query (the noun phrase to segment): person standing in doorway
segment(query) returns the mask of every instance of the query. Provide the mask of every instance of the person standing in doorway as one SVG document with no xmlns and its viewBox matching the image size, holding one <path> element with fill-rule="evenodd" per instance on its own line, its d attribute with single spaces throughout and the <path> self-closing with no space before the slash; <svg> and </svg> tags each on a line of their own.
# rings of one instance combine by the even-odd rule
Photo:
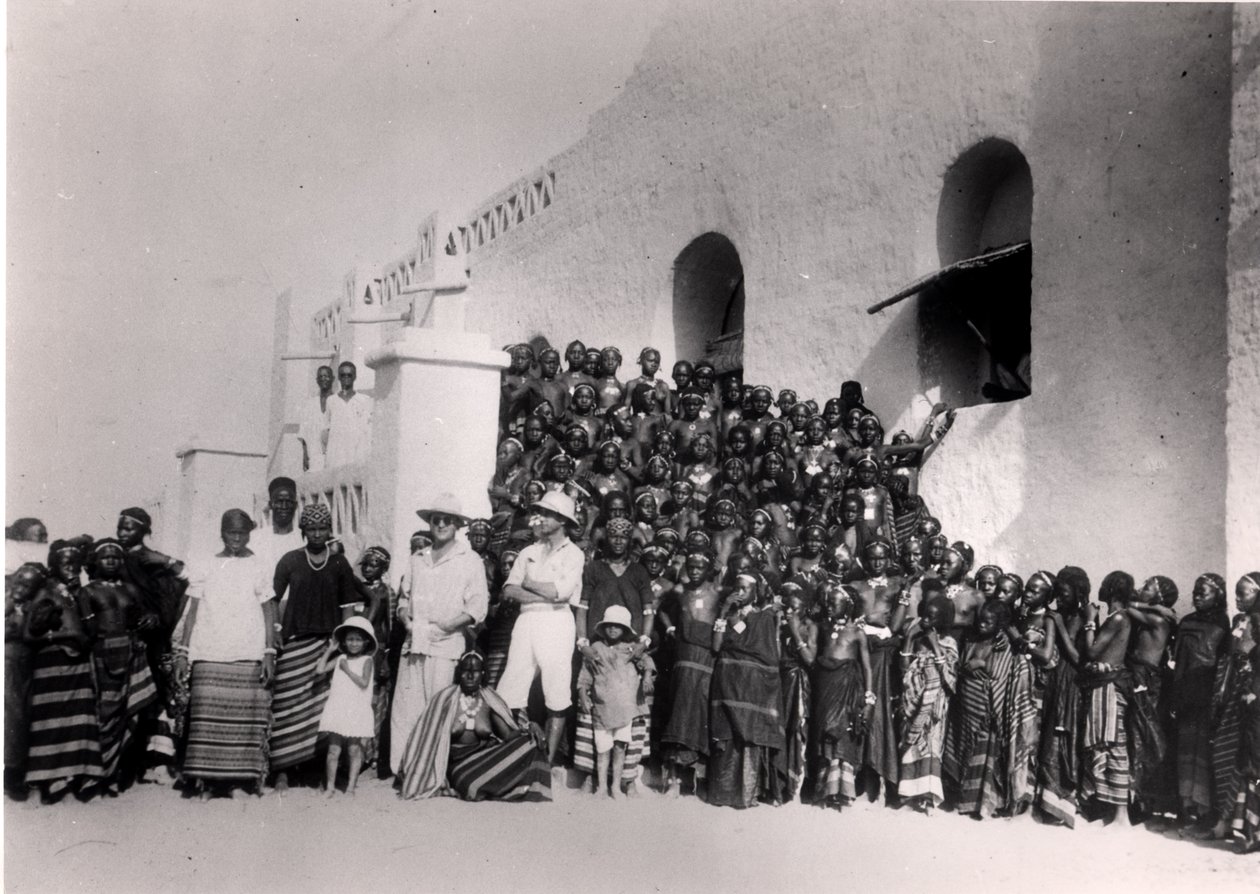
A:
<svg viewBox="0 0 1260 894">
<path fill-rule="evenodd" d="M 303 470 L 315 472 L 321 471 L 325 466 L 329 426 L 329 401 L 333 394 L 334 374 L 331 366 L 321 365 L 316 372 L 317 395 L 306 404 L 302 419 L 300 420 L 298 438 L 302 445 L 303 453 Z"/>
<path fill-rule="evenodd" d="M 337 376 L 340 386 L 339 394 L 327 401 L 328 415 L 328 431 L 326 457 L 326 464 L 329 468 L 366 460 L 370 446 L 370 433 L 373 403 L 371 398 L 354 390 L 358 370 L 353 362 L 345 361 L 338 365 Z"/>
</svg>

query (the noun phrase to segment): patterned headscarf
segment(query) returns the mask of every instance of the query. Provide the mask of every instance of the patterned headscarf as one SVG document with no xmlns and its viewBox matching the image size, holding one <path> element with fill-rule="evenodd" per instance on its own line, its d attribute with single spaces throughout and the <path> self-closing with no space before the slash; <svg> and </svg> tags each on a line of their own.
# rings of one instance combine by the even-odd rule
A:
<svg viewBox="0 0 1260 894">
<path fill-rule="evenodd" d="M 332 527 L 332 517 L 329 507 L 322 503 L 312 503 L 304 507 L 301 513 L 299 521 L 299 529 L 304 531 L 310 528 L 325 526 Z"/>
<path fill-rule="evenodd" d="M 634 525 L 630 520 L 622 518 L 615 518 L 610 520 L 605 524 L 605 529 L 608 535 L 629 535 L 633 529 Z"/>
</svg>

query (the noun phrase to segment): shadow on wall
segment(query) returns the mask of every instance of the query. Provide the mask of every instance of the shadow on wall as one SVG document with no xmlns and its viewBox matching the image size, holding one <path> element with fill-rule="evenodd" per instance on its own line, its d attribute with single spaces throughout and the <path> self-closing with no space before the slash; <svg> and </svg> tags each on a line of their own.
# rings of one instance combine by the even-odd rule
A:
<svg viewBox="0 0 1260 894">
<path fill-rule="evenodd" d="M 957 407 L 1020 398 L 1029 394 L 1031 373 L 1031 250 L 990 262 L 980 257 L 997 249 L 1031 242 L 1033 186 L 1030 168 L 1022 152 L 1010 142 L 991 136 L 966 149 L 945 172 L 937 213 L 938 257 L 943 268 L 968 259 L 978 259 L 976 266 L 944 276 L 923 291 L 918 298 L 920 343 L 918 357 L 924 381 L 940 385 L 942 399 Z"/>
<path fill-rule="evenodd" d="M 933 402 L 927 395 L 927 388 L 913 390 L 903 384 L 914 381 L 914 375 L 906 375 L 906 369 L 916 363 L 917 311 L 906 302 L 893 310 L 885 311 L 884 315 L 891 318 L 879 338 L 868 350 L 858 367 L 844 373 L 843 379 L 853 379 L 861 383 L 866 405 L 877 414 L 890 433 L 894 425 L 917 399 Z M 839 394 L 841 382 L 835 382 L 834 389 L 825 396 L 831 397 Z M 925 407 L 910 424 L 921 425 Z M 854 314 L 863 312 L 854 307 Z"/>
</svg>

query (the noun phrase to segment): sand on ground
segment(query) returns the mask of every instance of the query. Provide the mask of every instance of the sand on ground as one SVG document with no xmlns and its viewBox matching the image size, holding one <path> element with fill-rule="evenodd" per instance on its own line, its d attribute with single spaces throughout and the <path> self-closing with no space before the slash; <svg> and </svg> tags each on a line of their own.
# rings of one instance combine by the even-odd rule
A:
<svg viewBox="0 0 1260 894">
<path fill-rule="evenodd" d="M 825 891 L 1051 891 L 1210 890 L 1216 894 L 1260 890 L 1260 856 L 1238 856 L 1224 844 L 1200 844 L 1140 829 L 1118 830 L 1082 824 L 1075 830 L 1043 826 L 1027 817 L 981 821 L 939 812 L 932 817 L 865 804 L 841 813 L 798 804 L 741 811 L 707 806 L 690 796 L 675 800 L 654 793 L 616 803 L 567 788 L 545 804 L 466 803 L 445 798 L 419 802 L 400 802 L 387 782 L 364 780 L 356 797 L 325 799 L 314 788 L 201 802 L 160 786 L 139 786 L 114 799 L 44 806 L 7 801 L 4 812 L 5 892 L 37 892 L 298 892 L 417 891 L 802 892 Z"/>
</svg>

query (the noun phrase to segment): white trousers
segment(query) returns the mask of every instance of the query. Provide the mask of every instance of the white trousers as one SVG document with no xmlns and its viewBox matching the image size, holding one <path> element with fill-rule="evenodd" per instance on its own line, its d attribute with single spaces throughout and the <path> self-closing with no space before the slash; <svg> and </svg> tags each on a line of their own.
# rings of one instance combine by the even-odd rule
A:
<svg viewBox="0 0 1260 894">
<path fill-rule="evenodd" d="M 510 709 L 527 708 L 529 692 L 536 674 L 541 671 L 546 707 L 552 711 L 563 711 L 571 706 L 572 661 L 575 644 L 575 621 L 572 610 L 522 611 L 514 624 L 506 665 L 497 690 Z"/>
<path fill-rule="evenodd" d="M 390 754 L 391 770 L 397 775 L 408 738 L 431 700 L 438 692 L 454 683 L 458 660 L 415 654 L 404 654 L 401 659 L 391 707 L 390 730 L 391 737 Z"/>
</svg>

